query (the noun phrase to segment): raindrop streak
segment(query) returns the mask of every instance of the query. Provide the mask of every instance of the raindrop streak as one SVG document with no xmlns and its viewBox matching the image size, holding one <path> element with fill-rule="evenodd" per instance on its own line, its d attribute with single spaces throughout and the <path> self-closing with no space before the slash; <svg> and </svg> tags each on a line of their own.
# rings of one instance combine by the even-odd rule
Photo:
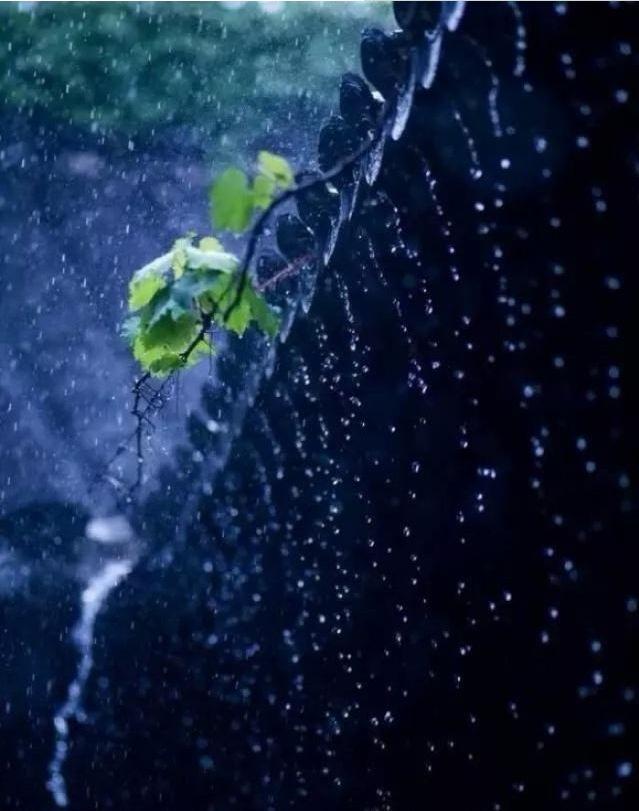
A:
<svg viewBox="0 0 639 811">
<path fill-rule="evenodd" d="M 373 145 L 365 159 L 364 174 L 367 183 L 370 187 L 375 183 L 380 171 L 383 158 L 385 144 L 390 124 L 385 122 L 379 135 L 376 141 Z"/>
<path fill-rule="evenodd" d="M 79 654 L 79 660 L 75 678 L 69 685 L 66 700 L 54 717 L 55 737 L 54 755 L 49 765 L 49 779 L 46 785 L 58 807 L 67 807 L 69 803 L 66 784 L 63 771 L 69 748 L 69 720 L 73 718 L 81 723 L 85 718 L 81 703 L 84 690 L 93 665 L 93 652 L 94 628 L 97 615 L 109 594 L 132 571 L 134 560 L 107 561 L 88 582 L 81 595 L 81 616 L 73 631 L 72 636 Z"/>
<path fill-rule="evenodd" d="M 518 78 L 523 76 L 526 68 L 525 55 L 527 48 L 527 34 L 521 11 L 518 3 L 511 0 L 508 4 L 512 11 L 515 19 L 516 27 L 516 54 L 513 75 Z"/>
<path fill-rule="evenodd" d="M 445 19 L 446 26 L 450 32 L 454 32 L 457 28 L 461 20 L 465 10 L 466 0 L 456 0 L 456 2 L 450 3 L 443 3 L 442 15 Z"/>
<path fill-rule="evenodd" d="M 485 48 L 471 36 L 465 35 L 465 39 L 474 49 L 481 60 L 490 78 L 490 82 L 491 86 L 488 95 L 488 103 L 489 115 L 492 125 L 495 138 L 501 138 L 503 134 L 498 107 L 498 100 L 500 89 L 500 81 L 495 71 L 493 63 L 491 59 L 488 55 Z"/>
<path fill-rule="evenodd" d="M 476 180 L 480 179 L 483 175 L 475 142 L 458 109 L 453 106 L 453 116 L 465 138 L 469 154 L 473 167 L 471 171 L 471 177 Z"/>
<path fill-rule="evenodd" d="M 431 87 L 435 77 L 440 58 L 443 34 L 446 29 L 452 33 L 456 30 L 463 16 L 466 4 L 464 0 L 456 0 L 442 3 L 442 8 L 438 24 L 433 32 L 425 31 L 424 35 L 425 43 L 422 48 L 422 52 L 419 58 L 418 72 L 419 72 L 421 85 L 426 89 Z"/>
<path fill-rule="evenodd" d="M 455 242 L 452 236 L 452 222 L 448 217 L 441 203 L 437 193 L 437 181 L 430 166 L 425 159 L 422 158 L 423 168 L 429 191 L 436 213 L 440 223 L 440 232 L 447 247 L 447 252 L 449 257 L 449 269 L 452 277 L 455 282 L 459 282 L 460 279 L 459 270 L 454 261 L 456 254 Z"/>
<path fill-rule="evenodd" d="M 441 35 L 438 31 L 431 43 L 428 53 L 426 64 L 422 71 L 421 80 L 422 86 L 426 89 L 431 87 L 435 77 L 441 51 Z"/>
</svg>

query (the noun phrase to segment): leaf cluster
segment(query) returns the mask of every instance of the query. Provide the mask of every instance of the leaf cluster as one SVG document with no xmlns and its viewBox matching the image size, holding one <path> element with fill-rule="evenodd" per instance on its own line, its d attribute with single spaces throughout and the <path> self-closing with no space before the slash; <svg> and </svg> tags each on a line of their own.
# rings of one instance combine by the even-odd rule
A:
<svg viewBox="0 0 639 811">
<path fill-rule="evenodd" d="M 241 273 L 238 257 L 225 250 L 218 238 L 207 236 L 195 243 L 195 234 L 190 234 L 175 241 L 171 251 L 157 258 L 134 273 L 129 285 L 129 315 L 122 327 L 122 334 L 145 372 L 160 377 L 193 365 L 216 350 L 210 329 L 214 326 L 241 336 L 252 323 L 270 338 L 277 334 L 280 319 L 250 278 Z M 258 170 L 250 185 L 245 173 L 237 169 L 227 169 L 211 187 L 212 220 L 218 228 L 239 232 L 247 228 L 256 210 L 267 206 L 279 190 L 287 188 L 293 183 L 293 172 L 285 159 L 267 152 L 259 152 Z"/>
</svg>

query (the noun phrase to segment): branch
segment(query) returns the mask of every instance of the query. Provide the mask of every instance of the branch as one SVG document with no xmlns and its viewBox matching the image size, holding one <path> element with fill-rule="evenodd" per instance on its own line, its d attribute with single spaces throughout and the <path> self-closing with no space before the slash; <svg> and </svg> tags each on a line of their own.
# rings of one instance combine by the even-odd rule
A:
<svg viewBox="0 0 639 811">
<path fill-rule="evenodd" d="M 272 276 L 260 284 L 255 285 L 255 289 L 260 293 L 267 289 L 274 286 L 284 279 L 296 274 L 305 264 L 314 258 L 314 254 L 309 253 L 297 258 Z"/>
<path fill-rule="evenodd" d="M 201 327 L 197 335 L 183 352 L 179 356 L 182 367 L 187 363 L 190 356 L 197 346 L 205 337 L 211 326 L 214 310 L 210 313 L 202 313 Z"/>
<path fill-rule="evenodd" d="M 380 137 L 388 114 L 391 108 L 387 102 L 380 113 L 374 133 L 369 139 L 363 142 L 357 150 L 337 163 L 331 169 L 315 178 L 310 179 L 286 190 L 272 200 L 256 220 L 250 231 L 246 249 L 240 269 L 240 279 L 234 299 L 227 308 L 224 314 L 225 321 L 239 303 L 247 282 L 248 274 L 259 240 L 273 212 L 286 202 L 313 188 L 324 185 L 336 179 L 359 160 L 369 153 Z"/>
</svg>

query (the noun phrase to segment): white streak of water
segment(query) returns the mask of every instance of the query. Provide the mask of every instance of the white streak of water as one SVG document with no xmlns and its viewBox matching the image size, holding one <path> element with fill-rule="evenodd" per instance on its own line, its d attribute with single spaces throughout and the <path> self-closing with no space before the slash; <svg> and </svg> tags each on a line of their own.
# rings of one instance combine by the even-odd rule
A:
<svg viewBox="0 0 639 811">
<path fill-rule="evenodd" d="M 405 129 L 412 107 L 417 74 L 418 70 L 417 59 L 417 54 L 413 50 L 411 57 L 407 78 L 397 98 L 391 133 L 392 140 L 399 140 Z"/>
<path fill-rule="evenodd" d="M 339 218 L 331 219 L 331 226 L 326 246 L 324 251 L 323 258 L 324 264 L 328 264 L 332 256 L 337 243 L 340 229 L 340 225 Z"/>
<path fill-rule="evenodd" d="M 439 30 L 431 41 L 427 33 L 424 37 L 429 41 L 430 45 L 426 45 L 427 53 L 426 63 L 421 72 L 421 83 L 424 88 L 430 88 L 434 80 L 439 62 L 442 38 L 441 32 Z"/>
<path fill-rule="evenodd" d="M 387 132 L 386 127 L 383 127 L 381 132 L 365 158 L 364 175 L 367 183 L 370 187 L 375 183 L 380 171 L 382 163 Z"/>
<path fill-rule="evenodd" d="M 71 633 L 79 655 L 79 659 L 75 677 L 68 687 L 66 700 L 54 717 L 55 745 L 53 757 L 49 765 L 49 779 L 46 785 L 58 807 L 67 807 L 69 803 L 64 772 L 64 766 L 69 750 L 69 720 L 74 719 L 81 722 L 85 718 L 81 703 L 85 687 L 93 666 L 93 645 L 95 620 L 109 594 L 132 570 L 135 561 L 130 559 L 106 561 L 88 581 L 81 595 L 81 617 Z"/>
<path fill-rule="evenodd" d="M 514 77 L 519 77 L 523 76 L 526 67 L 525 54 L 527 47 L 527 34 L 521 10 L 518 3 L 510 1 L 509 5 L 515 18 L 516 28 L 516 50 L 515 65 L 513 73 Z"/>
<path fill-rule="evenodd" d="M 489 115 L 492 125 L 494 136 L 497 138 L 501 138 L 503 134 L 498 105 L 498 100 L 500 89 L 500 81 L 495 71 L 493 63 L 485 48 L 481 45 L 472 37 L 466 35 L 465 39 L 472 45 L 483 64 L 489 76 L 491 86 L 488 95 L 488 105 Z"/>
<path fill-rule="evenodd" d="M 456 30 L 463 15 L 466 3 L 465 0 L 456 0 L 456 2 L 450 3 L 444 3 L 443 15 L 447 15 L 445 20 L 448 30 L 452 32 Z"/>
<path fill-rule="evenodd" d="M 362 172 L 361 164 L 356 164 L 353 171 L 354 175 L 354 183 L 350 208 L 348 214 L 348 220 L 351 220 L 357 208 L 359 200 Z"/>
<path fill-rule="evenodd" d="M 458 109 L 453 106 L 453 116 L 465 138 L 472 165 L 471 176 L 474 180 L 480 179 L 483 175 L 475 142 L 469 129 L 465 123 Z"/>
</svg>

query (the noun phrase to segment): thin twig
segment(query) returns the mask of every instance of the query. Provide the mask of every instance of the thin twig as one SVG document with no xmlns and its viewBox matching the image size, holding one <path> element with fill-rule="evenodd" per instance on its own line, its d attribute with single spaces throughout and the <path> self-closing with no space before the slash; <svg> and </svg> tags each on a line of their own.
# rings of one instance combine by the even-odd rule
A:
<svg viewBox="0 0 639 811">
<path fill-rule="evenodd" d="M 315 254 L 309 253 L 299 257 L 276 273 L 271 277 L 260 284 L 255 285 L 255 289 L 260 293 L 274 286 L 284 279 L 294 275 L 308 262 L 315 258 Z"/>
<path fill-rule="evenodd" d="M 207 333 L 211 327 L 213 313 L 203 313 L 199 332 L 189 345 L 179 356 L 182 368 L 188 361 L 190 356 L 200 342 L 205 338 Z"/>
<path fill-rule="evenodd" d="M 162 393 L 168 383 L 172 380 L 179 369 L 171 372 L 158 389 L 151 392 L 150 396 L 145 395 L 144 388 L 151 376 L 151 372 L 147 372 L 138 379 L 133 386 L 134 402 L 131 413 L 137 419 L 137 425 L 134 433 L 136 444 L 137 472 L 136 480 L 130 492 L 131 493 L 142 484 L 143 472 L 143 456 L 142 451 L 143 429 L 145 423 L 154 428 L 149 415 L 160 408 L 163 402 Z M 180 368 L 184 367 L 195 349 L 205 338 L 212 325 L 213 313 L 202 313 L 200 329 L 189 345 L 179 356 Z M 144 409 L 140 409 L 140 400 L 144 400 L 146 405 Z"/>
</svg>

